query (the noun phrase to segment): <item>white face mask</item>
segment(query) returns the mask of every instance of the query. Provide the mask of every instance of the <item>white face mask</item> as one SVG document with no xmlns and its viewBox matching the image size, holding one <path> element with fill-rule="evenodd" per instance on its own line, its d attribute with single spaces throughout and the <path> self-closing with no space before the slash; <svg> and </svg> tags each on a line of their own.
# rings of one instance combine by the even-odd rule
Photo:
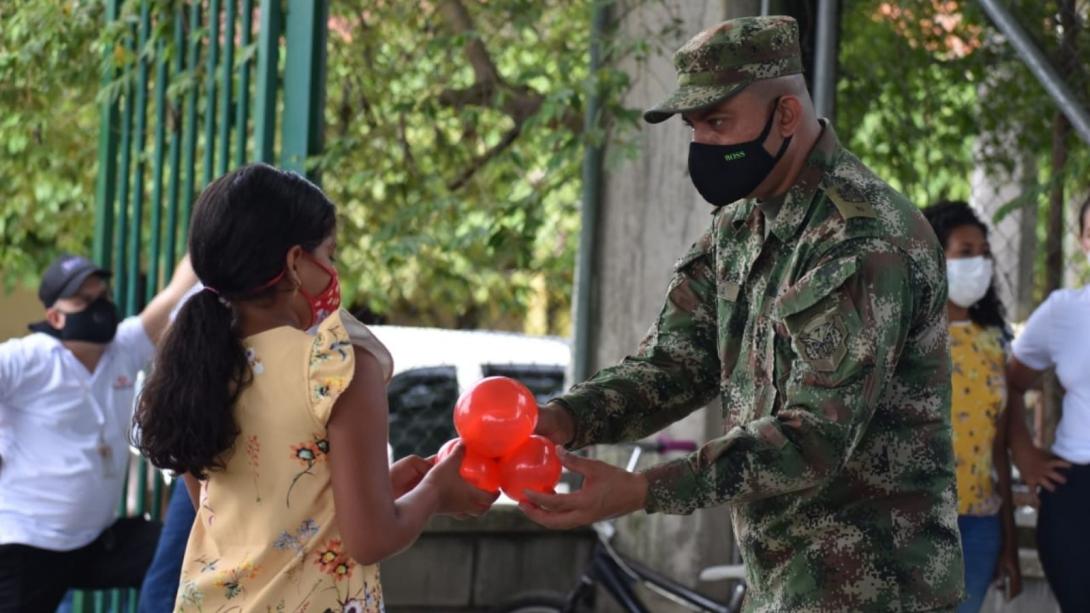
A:
<svg viewBox="0 0 1090 613">
<path fill-rule="evenodd" d="M 983 298 L 991 284 L 993 273 L 993 263 L 991 259 L 981 256 L 967 258 L 951 259 L 947 260 L 948 286 L 949 290 L 948 297 L 950 301 L 962 308 L 968 308 Z"/>
</svg>

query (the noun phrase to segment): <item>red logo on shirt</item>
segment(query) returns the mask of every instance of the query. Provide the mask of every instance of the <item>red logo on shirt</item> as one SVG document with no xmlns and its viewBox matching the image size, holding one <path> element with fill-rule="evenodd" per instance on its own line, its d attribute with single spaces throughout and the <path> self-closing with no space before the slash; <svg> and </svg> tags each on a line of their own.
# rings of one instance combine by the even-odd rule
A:
<svg viewBox="0 0 1090 613">
<path fill-rule="evenodd" d="M 123 389 L 132 388 L 134 384 L 132 380 L 128 379 L 125 375 L 119 375 L 115 381 L 113 385 L 113 389 Z"/>
</svg>

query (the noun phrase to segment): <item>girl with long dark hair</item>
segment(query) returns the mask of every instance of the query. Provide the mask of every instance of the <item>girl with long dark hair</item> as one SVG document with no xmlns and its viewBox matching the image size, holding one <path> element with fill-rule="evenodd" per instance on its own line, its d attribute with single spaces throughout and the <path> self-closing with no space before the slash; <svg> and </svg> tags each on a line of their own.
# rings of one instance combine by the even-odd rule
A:
<svg viewBox="0 0 1090 613">
<path fill-rule="evenodd" d="M 368 329 L 342 310 L 334 254 L 335 207 L 317 187 L 296 174 L 261 165 L 247 165 L 208 185 L 195 205 L 188 242 L 193 268 L 205 288 L 182 306 L 159 351 L 136 413 L 140 448 L 155 465 L 184 475 L 198 513 L 187 546 L 175 611 L 207 610 L 378 611 L 383 607 L 376 563 L 412 544 L 434 513 L 481 513 L 495 497 L 469 486 L 458 477 L 461 450 L 433 467 L 426 459 L 410 458 L 388 466 L 386 384 L 392 373 L 392 357 Z"/>
</svg>

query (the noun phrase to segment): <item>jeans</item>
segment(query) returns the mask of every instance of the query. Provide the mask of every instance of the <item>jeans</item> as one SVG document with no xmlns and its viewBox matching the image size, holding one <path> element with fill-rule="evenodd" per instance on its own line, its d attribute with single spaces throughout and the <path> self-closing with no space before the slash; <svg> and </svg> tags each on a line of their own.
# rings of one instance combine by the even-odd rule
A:
<svg viewBox="0 0 1090 613">
<path fill-rule="evenodd" d="M 189 535 L 196 514 L 183 480 L 178 478 L 174 484 L 162 531 L 154 557 L 145 577 L 141 588 L 138 613 L 168 613 L 173 610 L 179 583 L 181 569 Z"/>
<path fill-rule="evenodd" d="M 965 588 L 967 593 L 967 599 L 958 607 L 958 613 L 979 613 L 993 579 L 1001 549 L 1001 525 L 998 515 L 980 516 L 958 515 L 958 525 L 961 535 L 964 563 Z"/>
</svg>

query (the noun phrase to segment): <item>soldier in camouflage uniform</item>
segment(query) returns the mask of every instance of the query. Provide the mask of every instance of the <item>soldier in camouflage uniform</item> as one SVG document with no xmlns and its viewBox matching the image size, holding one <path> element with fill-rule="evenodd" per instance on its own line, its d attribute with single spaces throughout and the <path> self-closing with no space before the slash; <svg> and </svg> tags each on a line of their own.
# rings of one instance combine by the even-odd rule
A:
<svg viewBox="0 0 1090 613">
<path fill-rule="evenodd" d="M 680 112 L 693 129 L 690 169 L 700 192 L 717 205 L 711 228 L 676 265 L 661 314 L 636 353 L 541 408 L 538 432 L 570 448 L 640 439 L 720 397 L 726 433 L 687 457 L 636 473 L 564 453 L 564 464 L 586 476 L 583 489 L 568 495 L 531 495 L 522 510 L 543 525 L 562 529 L 637 510 L 681 514 L 728 502 L 747 571 L 747 611 L 919 611 L 952 609 L 962 597 L 962 563 L 956 519 L 954 462 L 949 421 L 950 381 L 946 312 L 947 288 L 942 250 L 925 220 L 913 206 L 840 145 L 831 125 L 816 117 L 802 78 L 796 23 L 787 16 L 730 20 L 696 36 L 675 54 L 680 89 L 644 117 L 654 124 Z M 765 124 L 757 141 L 769 163 L 747 167 L 756 178 L 729 172 L 732 160 L 760 157 L 752 148 L 722 153 L 723 176 L 710 176 L 696 149 L 729 145 L 733 135 Z M 728 192 L 746 181 L 758 183 L 741 195 Z"/>
</svg>

